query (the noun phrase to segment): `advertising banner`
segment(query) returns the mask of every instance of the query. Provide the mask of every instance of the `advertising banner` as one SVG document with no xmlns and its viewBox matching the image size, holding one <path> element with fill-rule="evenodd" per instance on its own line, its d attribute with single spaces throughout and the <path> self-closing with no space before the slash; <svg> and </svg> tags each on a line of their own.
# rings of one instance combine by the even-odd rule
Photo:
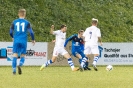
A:
<svg viewBox="0 0 133 88">
<path fill-rule="evenodd" d="M 133 65 L 133 43 L 115 43 L 109 42 L 111 43 L 103 43 L 103 46 L 100 47 L 99 45 L 99 49 L 100 53 L 99 57 L 100 57 L 97 63 L 97 65 L 110 65 L 108 64 L 113 65 Z M 64 66 L 69 66 L 67 62 L 67 58 L 66 60 L 62 55 L 59 55 L 55 63 L 51 65 Z M 79 66 L 78 58 L 74 57 L 71 53 L 71 42 L 69 42 L 66 48 L 66 49 L 69 53 L 70 54 L 75 65 Z M 54 43 L 48 43 L 48 59 L 51 59 L 52 57 L 53 50 L 54 46 Z M 93 55 L 91 55 L 90 59 L 89 57 L 90 61 L 90 65 L 92 64 L 93 60 Z"/>
<path fill-rule="evenodd" d="M 97 64 L 100 65 L 110 65 L 108 64 L 115 65 L 133 65 L 133 43 L 103 43 L 103 47 L 102 45 L 103 50 L 101 52 L 101 57 L 98 62 Z"/>
<path fill-rule="evenodd" d="M 27 45 L 27 49 L 25 58 L 25 62 L 24 65 L 29 65 L 27 66 L 32 65 L 39 65 L 39 66 L 46 62 L 47 60 L 47 43 L 41 42 L 35 42 L 37 43 L 33 46 L 31 42 L 28 42 Z M 11 42 L 0 42 L 0 65 L 11 65 L 12 63 L 12 59 L 13 55 L 12 51 L 13 47 L 13 43 Z M 19 63 L 20 55 L 19 53 L 18 57 L 17 64 Z"/>
</svg>

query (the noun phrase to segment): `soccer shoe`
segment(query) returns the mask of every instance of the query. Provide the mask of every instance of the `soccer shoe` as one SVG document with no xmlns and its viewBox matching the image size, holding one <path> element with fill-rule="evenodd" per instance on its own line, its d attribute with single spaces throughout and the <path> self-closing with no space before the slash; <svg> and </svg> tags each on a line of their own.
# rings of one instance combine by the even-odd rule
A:
<svg viewBox="0 0 133 88">
<path fill-rule="evenodd" d="M 97 71 L 98 71 L 97 67 L 95 66 L 97 65 L 93 65 L 94 70 Z"/>
<path fill-rule="evenodd" d="M 92 70 L 88 67 L 85 67 L 84 70 Z"/>
<path fill-rule="evenodd" d="M 78 68 L 73 68 L 72 71 L 78 71 L 80 69 Z"/>
<path fill-rule="evenodd" d="M 80 66 L 79 69 L 82 73 L 84 70 L 84 68 Z"/>
<path fill-rule="evenodd" d="M 19 65 L 18 67 L 18 74 L 21 75 L 22 73 L 21 67 Z"/>
<path fill-rule="evenodd" d="M 41 72 L 43 70 L 45 66 L 43 64 L 40 69 Z"/>
<path fill-rule="evenodd" d="M 16 72 L 13 72 L 13 75 L 16 75 Z"/>
</svg>

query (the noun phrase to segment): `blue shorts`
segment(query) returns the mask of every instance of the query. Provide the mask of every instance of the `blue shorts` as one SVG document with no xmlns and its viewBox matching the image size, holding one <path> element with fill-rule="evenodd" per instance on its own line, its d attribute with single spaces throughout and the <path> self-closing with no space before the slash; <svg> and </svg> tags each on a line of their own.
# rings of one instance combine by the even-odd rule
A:
<svg viewBox="0 0 133 88">
<path fill-rule="evenodd" d="M 19 53 L 23 54 L 26 54 L 27 44 L 27 43 L 14 42 L 13 45 L 13 53 L 16 53 L 21 54 Z"/>
<path fill-rule="evenodd" d="M 76 58 L 76 54 L 80 54 L 82 58 L 86 57 L 82 50 L 72 50 L 72 53 Z"/>
</svg>

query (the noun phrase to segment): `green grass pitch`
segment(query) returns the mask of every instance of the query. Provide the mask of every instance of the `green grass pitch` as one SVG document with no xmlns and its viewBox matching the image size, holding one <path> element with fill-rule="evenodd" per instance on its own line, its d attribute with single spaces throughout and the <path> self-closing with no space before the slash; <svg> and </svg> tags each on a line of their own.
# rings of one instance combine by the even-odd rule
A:
<svg viewBox="0 0 133 88">
<path fill-rule="evenodd" d="M 91 71 L 87 71 L 81 72 L 80 71 L 74 72 L 71 71 L 70 67 L 53 67 L 55 66 L 49 67 L 47 68 L 42 71 L 38 70 L 41 68 L 39 67 L 22 67 L 22 71 L 23 71 L 22 75 L 17 75 L 19 74 L 14 75 L 13 76 L 11 67 L 5 67 L 1 66 L 0 69 L 0 88 L 132 88 L 133 86 L 133 66 L 114 66 L 113 70 L 109 72 L 104 69 L 107 67 L 103 66 L 98 66 L 98 70 L 100 71 L 94 71 L 93 68 L 91 66 L 92 70 Z"/>
</svg>

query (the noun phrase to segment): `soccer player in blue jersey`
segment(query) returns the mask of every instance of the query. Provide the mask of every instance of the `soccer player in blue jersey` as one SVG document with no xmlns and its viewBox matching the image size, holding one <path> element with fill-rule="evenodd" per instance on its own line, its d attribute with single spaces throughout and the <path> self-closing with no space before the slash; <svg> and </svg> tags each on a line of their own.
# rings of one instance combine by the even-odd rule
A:
<svg viewBox="0 0 133 88">
<path fill-rule="evenodd" d="M 79 58 L 79 62 L 81 65 L 83 58 L 87 58 L 83 52 L 84 52 L 84 42 L 82 36 L 84 32 L 83 30 L 79 30 L 78 34 L 75 34 L 71 36 L 68 38 L 67 39 L 64 45 L 65 48 L 66 46 L 69 41 L 72 41 L 72 47 L 71 51 L 74 56 L 78 58 Z M 89 61 L 85 62 L 85 66 L 83 66 L 84 70 L 90 70 L 92 69 L 88 68 L 88 62 Z"/>
<path fill-rule="evenodd" d="M 30 22 L 25 19 L 24 19 L 26 15 L 26 10 L 24 9 L 20 9 L 18 12 L 18 14 L 19 18 L 14 20 L 12 23 L 11 27 L 10 28 L 10 36 L 12 37 L 13 43 L 13 58 L 12 62 L 13 74 L 16 74 L 16 70 L 17 62 L 18 54 L 20 54 L 21 52 L 20 61 L 18 67 L 18 74 L 22 74 L 21 65 L 22 67 L 25 61 L 25 57 L 27 46 L 27 32 L 28 30 L 31 36 L 33 45 L 35 44 L 34 34 L 32 29 L 31 26 Z"/>
</svg>

